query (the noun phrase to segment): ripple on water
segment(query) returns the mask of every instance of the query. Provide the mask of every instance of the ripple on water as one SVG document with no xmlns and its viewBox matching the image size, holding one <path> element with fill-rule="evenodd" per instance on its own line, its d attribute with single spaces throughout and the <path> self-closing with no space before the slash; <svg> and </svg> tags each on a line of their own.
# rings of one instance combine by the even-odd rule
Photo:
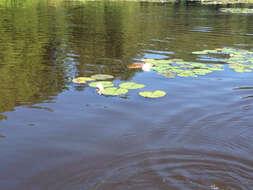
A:
<svg viewBox="0 0 253 190">
<path fill-rule="evenodd" d="M 162 190 L 167 189 L 180 190 L 184 189 L 191 190 L 246 190 L 253 185 L 253 164 L 251 158 L 247 159 L 241 158 L 240 155 L 230 155 L 208 150 L 197 150 L 181 149 L 167 150 L 159 149 L 161 150 L 146 151 L 134 154 L 123 155 L 116 159 L 108 159 L 101 164 L 94 159 L 94 163 L 89 166 L 84 160 L 79 163 L 63 166 L 63 168 L 45 173 L 32 179 L 32 183 L 25 187 L 32 190 L 33 185 L 37 184 L 36 180 L 47 177 L 49 182 L 39 186 L 47 189 L 62 190 L 67 189 L 108 190 L 119 190 L 123 189 L 140 190 Z"/>
</svg>

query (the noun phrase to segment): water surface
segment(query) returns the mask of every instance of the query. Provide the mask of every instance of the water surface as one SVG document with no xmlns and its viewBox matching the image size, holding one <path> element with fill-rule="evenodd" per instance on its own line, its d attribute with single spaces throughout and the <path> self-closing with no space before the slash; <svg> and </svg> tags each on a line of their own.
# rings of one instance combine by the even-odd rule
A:
<svg viewBox="0 0 253 190">
<path fill-rule="evenodd" d="M 191 3 L 97 2 L 45 1 L 35 1 L 0 3 L 0 147 L 1 151 L 0 162 L 0 190 L 120 190 L 124 189 L 139 190 L 250 190 L 253 186 L 253 78 L 252 72 L 238 73 L 228 67 L 219 56 L 214 58 L 204 55 L 194 55 L 190 52 L 227 47 L 253 51 L 253 15 L 232 15 L 221 13 L 216 6 L 202 6 Z M 224 64 L 225 70 L 197 77 L 178 77 L 171 79 L 162 76 L 153 71 L 147 72 L 137 69 L 128 69 L 128 65 L 144 58 L 165 59 L 181 59 L 206 63 Z M 127 95 L 117 97 L 99 96 L 94 88 L 83 85 L 72 84 L 72 79 L 79 76 L 90 76 L 97 73 L 111 74 L 115 76 L 114 82 L 133 81 L 145 84 L 144 90 L 164 90 L 168 95 L 159 99 L 147 99 L 138 95 L 139 90 L 130 91 Z"/>
</svg>

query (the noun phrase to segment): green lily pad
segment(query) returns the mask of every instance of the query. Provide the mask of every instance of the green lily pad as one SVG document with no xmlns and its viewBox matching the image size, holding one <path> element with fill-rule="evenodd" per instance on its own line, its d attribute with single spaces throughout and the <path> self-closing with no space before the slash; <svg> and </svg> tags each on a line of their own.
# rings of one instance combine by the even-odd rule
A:
<svg viewBox="0 0 253 190">
<path fill-rule="evenodd" d="M 74 78 L 72 81 L 72 82 L 80 84 L 84 84 L 88 81 L 94 81 L 95 79 L 88 77 L 76 77 L 78 78 Z"/>
<path fill-rule="evenodd" d="M 129 91 L 127 89 L 114 87 L 108 87 L 110 88 L 105 88 L 102 92 L 103 95 L 108 95 L 115 96 L 125 94 Z"/>
<path fill-rule="evenodd" d="M 98 80 L 104 80 L 113 79 L 114 77 L 114 76 L 106 74 L 94 74 L 96 75 L 92 75 L 91 78 Z"/>
<path fill-rule="evenodd" d="M 158 72 L 158 74 L 163 76 L 167 78 L 174 78 L 177 76 L 173 73 L 169 72 Z"/>
<path fill-rule="evenodd" d="M 0 134 L 0 138 L 5 138 L 6 136 Z"/>
<path fill-rule="evenodd" d="M 141 84 L 133 82 L 124 82 L 126 83 L 122 83 L 118 86 L 121 88 L 128 89 L 138 89 L 143 88 L 146 86 L 143 84 Z"/>
<path fill-rule="evenodd" d="M 109 87 L 115 86 L 113 85 L 115 84 L 109 81 L 95 81 L 97 82 L 93 82 L 89 83 L 90 88 L 91 87 L 95 87 L 95 88 L 99 85 L 97 84 L 102 84 L 102 85 L 104 88 Z"/>
<path fill-rule="evenodd" d="M 147 98 L 158 98 L 162 97 L 166 95 L 166 92 L 159 90 L 157 90 L 153 92 L 151 91 L 147 91 L 139 92 L 139 95 Z"/>
</svg>

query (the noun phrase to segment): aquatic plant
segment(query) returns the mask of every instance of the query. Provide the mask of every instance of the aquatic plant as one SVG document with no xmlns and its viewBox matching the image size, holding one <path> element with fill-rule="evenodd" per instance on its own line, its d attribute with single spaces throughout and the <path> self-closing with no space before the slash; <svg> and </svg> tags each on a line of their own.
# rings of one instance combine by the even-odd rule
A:
<svg viewBox="0 0 253 190">
<path fill-rule="evenodd" d="M 126 94 L 128 91 L 127 89 L 114 87 L 108 87 L 110 88 L 105 88 L 102 93 L 103 95 L 107 95 L 114 96 Z"/>
<path fill-rule="evenodd" d="M 121 88 L 128 89 L 138 89 L 143 88 L 146 86 L 143 84 L 141 84 L 133 82 L 124 82 L 126 83 L 122 83 L 118 86 Z"/>
<path fill-rule="evenodd" d="M 94 81 L 95 79 L 88 77 L 76 77 L 78 78 L 74 78 L 72 81 L 73 83 L 84 84 L 88 81 Z"/>
<path fill-rule="evenodd" d="M 166 95 L 166 92 L 159 90 L 157 90 L 153 92 L 151 91 L 147 91 L 139 92 L 139 95 L 144 97 L 147 98 L 158 98 L 162 97 Z"/>
<path fill-rule="evenodd" d="M 94 74 L 96 75 L 92 75 L 91 78 L 98 80 L 104 80 L 113 79 L 114 77 L 114 76 L 106 74 Z"/>
<path fill-rule="evenodd" d="M 228 63 L 229 67 L 230 68 L 234 70 L 236 72 L 252 72 L 253 68 L 253 52 L 247 50 L 231 48 L 221 48 L 223 49 L 207 50 L 192 52 L 194 54 L 200 54 L 198 55 L 206 54 L 222 54 L 227 55 L 230 57 L 228 59 L 224 59 L 224 62 Z M 211 67 L 210 70 L 215 71 L 224 70 L 220 64 L 216 64 Z"/>
<path fill-rule="evenodd" d="M 95 87 L 96 88 L 100 86 L 103 86 L 104 88 L 109 87 L 115 86 L 113 85 L 115 84 L 109 81 L 95 81 L 97 82 L 92 82 L 88 84 L 90 87 Z"/>
<path fill-rule="evenodd" d="M 145 61 L 148 63 L 152 63 L 152 70 L 157 71 L 158 74 L 168 78 L 175 78 L 176 76 L 181 77 L 198 77 L 198 75 L 204 75 L 210 73 L 214 71 L 218 71 L 222 70 L 222 65 L 204 64 L 206 63 L 191 62 L 185 61 L 181 59 L 158 60 L 152 59 L 147 59 L 143 61 Z M 210 52 L 212 51 L 207 51 Z"/>
</svg>

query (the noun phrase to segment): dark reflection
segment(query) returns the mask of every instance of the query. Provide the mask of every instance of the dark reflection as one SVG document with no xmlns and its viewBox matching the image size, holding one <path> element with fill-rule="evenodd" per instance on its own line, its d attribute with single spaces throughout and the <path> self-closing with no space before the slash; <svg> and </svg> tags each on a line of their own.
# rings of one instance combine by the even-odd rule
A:
<svg viewBox="0 0 253 190">
<path fill-rule="evenodd" d="M 250 38 L 240 34 L 249 34 L 253 32 L 252 25 L 253 20 L 246 16 L 241 17 L 237 15 L 231 16 L 220 14 L 213 5 L 204 9 L 197 4 L 181 2 L 171 3 L 113 2 L 78 2 L 53 0 L 49 1 L 42 0 L 40 1 L 1 1 L 0 6 L 0 82 L 0 112 L 12 111 L 17 105 L 31 105 L 54 99 L 58 94 L 67 89 L 72 78 L 78 76 L 89 76 L 94 73 L 102 73 L 111 74 L 122 80 L 129 80 L 139 71 L 127 69 L 127 65 L 144 57 L 148 58 L 161 56 L 161 52 L 167 58 L 182 58 L 186 60 L 192 60 L 191 51 L 216 48 L 236 44 L 250 44 Z M 78 87 L 80 91 L 86 87 Z"/>
</svg>

